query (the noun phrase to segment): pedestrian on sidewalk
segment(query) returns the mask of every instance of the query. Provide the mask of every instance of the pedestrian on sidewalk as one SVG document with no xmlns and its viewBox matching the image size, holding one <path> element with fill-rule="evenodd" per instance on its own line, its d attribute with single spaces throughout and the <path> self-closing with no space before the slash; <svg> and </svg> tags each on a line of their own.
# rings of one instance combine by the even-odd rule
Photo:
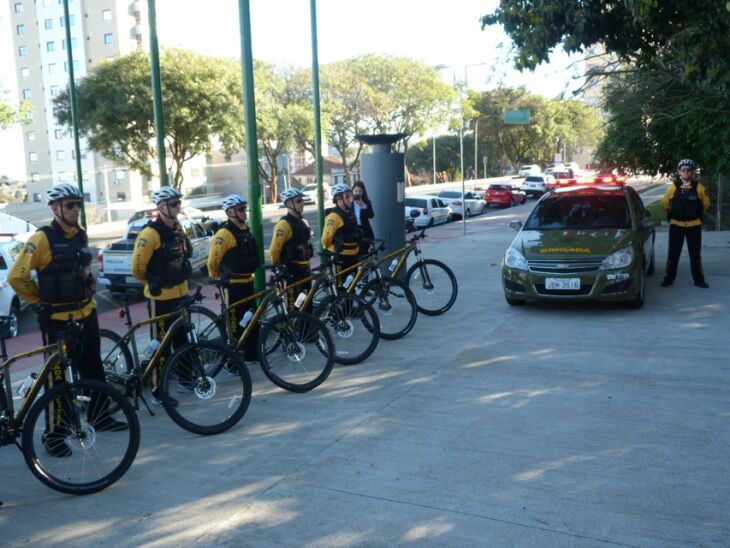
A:
<svg viewBox="0 0 730 548">
<path fill-rule="evenodd" d="M 696 173 L 696 163 L 690 159 L 683 159 L 678 164 L 675 179 L 666 192 L 661 201 L 662 208 L 667 211 L 669 223 L 669 244 L 665 278 L 660 286 L 665 287 L 671 286 L 676 277 L 677 268 L 684 241 L 686 239 L 694 285 L 701 288 L 708 288 L 702 267 L 701 260 L 702 216 L 710 207 L 710 199 L 703 185 L 699 183 L 699 179 Z"/>
<path fill-rule="evenodd" d="M 352 189 L 353 199 L 353 210 L 358 226 L 361 230 L 363 239 L 360 243 L 360 255 L 365 255 L 368 251 L 374 235 L 373 229 L 370 224 L 370 219 L 374 218 L 374 212 L 372 204 L 368 196 L 364 182 L 360 181 L 356 181 L 353 185 Z"/>
</svg>

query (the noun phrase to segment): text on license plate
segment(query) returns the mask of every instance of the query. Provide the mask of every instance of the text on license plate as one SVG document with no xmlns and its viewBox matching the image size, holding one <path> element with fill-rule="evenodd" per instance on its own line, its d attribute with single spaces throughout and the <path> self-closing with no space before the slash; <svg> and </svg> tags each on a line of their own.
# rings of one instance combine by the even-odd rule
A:
<svg viewBox="0 0 730 548">
<path fill-rule="evenodd" d="M 139 284 L 139 282 L 135 277 L 131 276 L 126 276 L 125 279 L 125 283 L 128 284 Z"/>
<path fill-rule="evenodd" d="M 545 285 L 546 289 L 551 290 L 576 290 L 580 289 L 580 278 L 545 278 Z"/>
</svg>

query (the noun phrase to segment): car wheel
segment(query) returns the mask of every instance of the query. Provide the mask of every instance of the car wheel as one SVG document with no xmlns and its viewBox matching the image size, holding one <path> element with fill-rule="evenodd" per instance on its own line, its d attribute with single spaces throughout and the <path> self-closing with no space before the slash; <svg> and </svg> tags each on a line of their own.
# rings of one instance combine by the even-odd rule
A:
<svg viewBox="0 0 730 548">
<path fill-rule="evenodd" d="M 485 214 L 487 210 L 488 206 L 485 202 L 484 206 L 483 204 L 480 211 L 480 214 Z"/>
<path fill-rule="evenodd" d="M 465 213 L 466 217 L 466 218 L 470 218 L 471 217 L 471 213 L 470 209 L 467 209 Z"/>
<path fill-rule="evenodd" d="M 14 300 L 11 306 L 9 314 L 10 321 L 9 322 L 9 333 L 10 337 L 17 337 L 19 333 L 20 313 L 20 307 L 18 302 Z"/>
<path fill-rule="evenodd" d="M 639 285 L 639 290 L 635 298 L 631 300 L 626 302 L 626 306 L 631 309 L 639 309 L 643 307 L 645 299 L 645 276 L 643 268 L 640 272 L 638 281 Z"/>
<path fill-rule="evenodd" d="M 429 228 L 434 226 L 435 222 L 433 217 L 431 217 L 431 218 L 428 222 L 427 227 L 429 227 Z"/>
<path fill-rule="evenodd" d="M 516 299 L 505 296 L 505 299 L 507 303 L 511 306 L 521 306 L 526 304 L 526 301 L 522 299 Z"/>
<path fill-rule="evenodd" d="M 454 218 L 454 217 L 453 213 L 449 213 L 447 217 L 446 222 L 447 223 L 453 222 Z"/>
</svg>

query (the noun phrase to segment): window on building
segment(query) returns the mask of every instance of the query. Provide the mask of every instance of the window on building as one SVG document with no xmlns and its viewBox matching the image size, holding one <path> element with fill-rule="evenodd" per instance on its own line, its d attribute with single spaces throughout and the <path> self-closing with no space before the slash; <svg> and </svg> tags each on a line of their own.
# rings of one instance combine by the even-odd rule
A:
<svg viewBox="0 0 730 548">
<path fill-rule="evenodd" d="M 126 174 L 125 170 L 116 170 L 115 173 L 114 177 L 116 181 L 122 180 L 125 178 Z"/>
<path fill-rule="evenodd" d="M 58 179 L 59 183 L 68 182 L 70 182 L 68 175 L 68 173 L 64 172 L 59 172 L 58 175 Z"/>
<path fill-rule="evenodd" d="M 44 22 L 44 28 L 47 30 L 49 30 L 53 28 L 53 24 L 52 19 L 45 19 Z"/>
<path fill-rule="evenodd" d="M 126 201 L 126 192 L 120 191 L 118 191 L 117 194 L 117 201 Z"/>
<path fill-rule="evenodd" d="M 109 9 L 104 9 L 106 10 L 102 10 L 102 17 L 104 21 L 110 21 L 112 18 L 112 11 Z"/>
<path fill-rule="evenodd" d="M 47 51 L 50 52 L 56 51 L 55 50 L 55 43 L 54 41 L 50 41 L 46 43 Z"/>
<path fill-rule="evenodd" d="M 54 74 L 58 72 L 58 67 L 56 63 L 51 63 L 48 65 L 48 69 L 49 73 Z"/>
<path fill-rule="evenodd" d="M 60 92 L 60 87 L 56 85 L 52 85 L 51 87 L 50 85 L 50 92 L 51 96 L 57 96 Z"/>
<path fill-rule="evenodd" d="M 104 43 L 107 44 L 113 44 L 114 40 L 113 39 L 113 34 L 111 33 L 107 33 L 105 34 L 104 35 Z"/>
<path fill-rule="evenodd" d="M 40 180 L 40 174 L 38 173 L 31 173 L 31 181 L 34 182 L 39 182 Z"/>
<path fill-rule="evenodd" d="M 27 88 L 26 88 L 22 90 L 22 95 L 23 99 L 29 99 L 32 97 L 32 93 L 31 89 Z"/>
<path fill-rule="evenodd" d="M 22 13 L 23 11 L 23 4 L 21 3 L 15 3 L 14 5 L 14 9 L 15 13 Z"/>
<path fill-rule="evenodd" d="M 25 32 L 25 26 L 24 24 L 20 24 L 16 26 L 16 34 L 19 35 L 23 35 Z"/>
<path fill-rule="evenodd" d="M 35 152 L 30 152 L 29 155 L 29 161 L 32 162 L 36 162 L 38 159 L 38 154 Z"/>
<path fill-rule="evenodd" d="M 65 160 L 66 158 L 66 154 L 64 150 L 57 150 L 56 153 L 56 159 L 59 160 Z"/>
<path fill-rule="evenodd" d="M 23 57 L 28 55 L 28 48 L 25 46 L 20 46 L 18 49 L 18 53 L 20 57 Z"/>
<path fill-rule="evenodd" d="M 25 116 L 26 120 L 30 122 L 31 121 L 34 119 L 34 114 L 32 110 L 25 112 Z"/>
<path fill-rule="evenodd" d="M 41 193 L 35 193 L 34 192 L 33 197 L 34 202 L 41 202 Z"/>
<path fill-rule="evenodd" d="M 31 142 L 36 140 L 36 132 L 34 131 L 31 131 L 27 132 L 27 139 L 30 143 Z"/>
<path fill-rule="evenodd" d="M 69 18 L 70 26 L 74 26 L 75 24 L 75 15 L 71 14 Z M 60 25 L 62 28 L 65 27 L 65 17 L 61 16 L 63 17 L 60 17 Z"/>
<path fill-rule="evenodd" d="M 75 71 L 78 71 L 80 66 L 78 60 L 73 60 L 73 67 Z M 68 72 L 68 63 L 66 62 L 64 62 L 64 71 L 67 72 Z"/>
<path fill-rule="evenodd" d="M 72 37 L 71 40 L 71 45 L 72 49 L 76 49 L 77 45 L 77 41 L 75 37 Z M 65 50 L 66 48 L 66 41 L 64 38 L 62 41 L 62 49 Z"/>
<path fill-rule="evenodd" d="M 28 68 L 21 68 L 20 71 L 21 78 L 29 78 L 30 76 L 30 69 Z"/>
<path fill-rule="evenodd" d="M 64 137 L 64 130 L 58 128 L 54 130 L 54 136 L 56 139 L 60 139 Z"/>
</svg>

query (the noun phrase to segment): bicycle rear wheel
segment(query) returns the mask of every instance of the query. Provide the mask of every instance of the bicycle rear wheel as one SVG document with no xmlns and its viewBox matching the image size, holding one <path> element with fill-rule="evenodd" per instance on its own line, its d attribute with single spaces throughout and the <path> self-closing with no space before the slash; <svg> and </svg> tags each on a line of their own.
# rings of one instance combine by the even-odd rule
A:
<svg viewBox="0 0 730 548">
<path fill-rule="evenodd" d="M 100 330 L 102 364 L 107 375 L 112 374 L 120 374 L 127 375 L 132 372 L 134 365 L 133 358 L 129 349 L 125 343 L 121 342 L 121 337 L 116 333 L 107 329 Z"/>
<path fill-rule="evenodd" d="M 442 314 L 450 309 L 456 300 L 458 292 L 458 284 L 455 276 L 449 267 L 442 262 L 432 259 L 424 259 L 423 262 L 417 262 L 408 269 L 406 276 L 406 282 L 408 287 L 413 293 L 416 299 L 418 311 L 424 314 L 433 316 Z"/>
<path fill-rule="evenodd" d="M 53 489 L 65 493 L 78 495 L 95 493 L 109 486 L 121 478 L 131 465 L 137 453 L 140 437 L 140 429 L 136 413 L 125 397 L 107 384 L 96 381 L 82 380 L 74 384 L 62 383 L 47 392 L 33 404 L 23 425 L 22 450 L 27 464 L 35 476 L 42 482 Z M 110 430 L 116 420 L 127 424 L 127 429 Z M 116 409 L 116 417 L 110 412 Z M 54 424 L 49 432 L 49 423 Z"/>
<path fill-rule="evenodd" d="M 259 355 L 262 369 L 267 377 L 276 385 L 286 390 L 294 392 L 306 392 L 318 386 L 327 379 L 334 365 L 335 351 L 333 340 L 326 326 L 312 314 L 296 311 L 280 315 L 263 325 L 259 338 Z"/>
<path fill-rule="evenodd" d="M 251 378 L 240 357 L 234 350 L 220 343 L 209 341 L 200 341 L 196 343 L 188 343 L 180 348 L 169 358 L 162 372 L 161 385 L 162 402 L 168 414 L 174 422 L 186 430 L 203 435 L 217 434 L 225 431 L 232 427 L 243 417 L 250 403 L 252 388 Z"/>
<path fill-rule="evenodd" d="M 190 315 L 190 322 L 195 328 L 199 339 L 204 340 L 223 342 L 227 342 L 227 337 L 224 325 L 219 316 L 212 311 L 205 307 L 196 305 L 192 305 L 188 308 Z"/>
<path fill-rule="evenodd" d="M 395 279 L 389 277 L 375 278 L 367 283 L 360 294 L 377 312 L 380 322 L 380 337 L 387 340 L 393 340 L 401 338 L 411 331 L 417 319 L 418 310 L 415 298 L 406 285 Z"/>
<path fill-rule="evenodd" d="M 380 323 L 375 309 L 361 297 L 353 294 L 338 294 L 340 295 L 326 297 L 314 311 L 314 315 L 326 325 L 335 342 L 335 362 L 344 365 L 352 365 L 362 362 L 370 356 L 378 345 L 380 334 Z"/>
</svg>

